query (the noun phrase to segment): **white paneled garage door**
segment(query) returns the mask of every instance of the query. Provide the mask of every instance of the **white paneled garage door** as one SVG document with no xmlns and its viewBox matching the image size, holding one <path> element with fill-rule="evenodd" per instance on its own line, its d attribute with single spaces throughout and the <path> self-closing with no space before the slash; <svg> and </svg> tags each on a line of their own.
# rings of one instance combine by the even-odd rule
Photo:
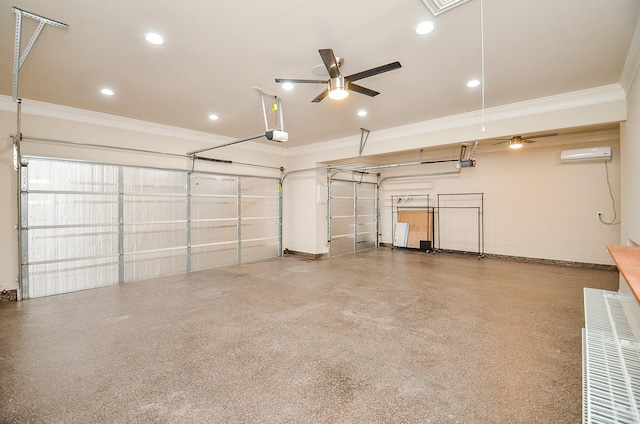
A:
<svg viewBox="0 0 640 424">
<path fill-rule="evenodd" d="M 378 231 L 377 192 L 377 184 L 373 183 L 337 180 L 333 179 L 329 187 L 329 215 L 330 255 L 335 256 L 367 249 L 377 247 L 378 243 L 377 235 Z"/>
<path fill-rule="evenodd" d="M 29 158 L 22 170 L 21 193 L 21 253 L 23 298 L 40 297 L 190 271 L 277 257 L 281 255 L 281 197 L 279 178 L 224 175 L 68 161 L 44 158 Z"/>
</svg>

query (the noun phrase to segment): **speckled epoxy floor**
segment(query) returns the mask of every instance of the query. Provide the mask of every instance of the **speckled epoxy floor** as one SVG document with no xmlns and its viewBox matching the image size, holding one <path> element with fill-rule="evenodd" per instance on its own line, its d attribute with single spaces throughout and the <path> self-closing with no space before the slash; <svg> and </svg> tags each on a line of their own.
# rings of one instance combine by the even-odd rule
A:
<svg viewBox="0 0 640 424">
<path fill-rule="evenodd" d="M 581 410 L 581 329 L 583 325 L 582 286 L 617 290 L 617 271 L 520 262 L 451 254 L 430 254 L 384 249 L 317 261 L 291 257 L 27 301 L 0 303 L 0 423 L 521 423 L 579 423 Z"/>
</svg>

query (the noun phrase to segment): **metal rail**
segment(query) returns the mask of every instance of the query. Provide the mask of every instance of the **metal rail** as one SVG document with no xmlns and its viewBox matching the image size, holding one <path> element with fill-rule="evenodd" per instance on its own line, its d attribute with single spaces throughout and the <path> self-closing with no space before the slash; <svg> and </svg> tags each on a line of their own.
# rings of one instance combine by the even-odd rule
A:
<svg viewBox="0 0 640 424">
<path fill-rule="evenodd" d="M 186 156 L 196 159 L 199 158 L 196 155 L 199 153 L 201 153 L 212 150 L 237 144 L 248 141 L 260 138 L 265 137 L 265 134 L 258 135 L 243 139 L 230 142 L 212 147 L 204 148 L 193 151 L 187 153 Z"/>
<path fill-rule="evenodd" d="M 134 153 L 150 154 L 171 157 L 186 159 L 194 159 L 193 157 L 187 154 L 181 154 L 155 151 L 151 150 L 126 147 L 105 145 L 101 144 L 62 140 L 50 138 L 28 136 L 20 135 L 20 140 L 26 140 L 31 141 L 52 143 L 72 145 L 82 147 L 98 148 L 103 149 L 122 151 Z M 196 156 L 195 159 L 209 161 L 224 164 L 232 164 L 245 167 L 252 167 L 283 171 L 282 167 L 271 166 L 254 164 L 225 160 Z M 16 136 L 11 135 L 15 140 Z"/>
</svg>

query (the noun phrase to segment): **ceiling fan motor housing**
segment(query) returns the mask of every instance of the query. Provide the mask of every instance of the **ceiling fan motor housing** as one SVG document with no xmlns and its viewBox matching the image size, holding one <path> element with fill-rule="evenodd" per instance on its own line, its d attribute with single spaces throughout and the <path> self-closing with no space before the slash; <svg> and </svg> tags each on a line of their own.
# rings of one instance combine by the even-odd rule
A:
<svg viewBox="0 0 640 424">
<path fill-rule="evenodd" d="M 345 80 L 343 76 L 339 76 L 335 78 L 331 78 L 329 81 L 329 89 L 330 91 L 337 90 L 346 90 L 348 82 L 346 81 Z"/>
</svg>

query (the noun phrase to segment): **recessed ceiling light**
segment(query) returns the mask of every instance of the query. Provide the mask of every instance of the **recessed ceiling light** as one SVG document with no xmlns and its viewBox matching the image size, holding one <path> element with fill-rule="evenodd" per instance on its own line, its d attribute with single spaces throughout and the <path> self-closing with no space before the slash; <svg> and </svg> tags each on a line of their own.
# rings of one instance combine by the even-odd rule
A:
<svg viewBox="0 0 640 424">
<path fill-rule="evenodd" d="M 218 115 L 214 114 L 211 114 L 207 117 L 211 120 L 215 120 L 214 121 L 219 119 Z"/>
<path fill-rule="evenodd" d="M 156 33 L 146 33 L 144 36 L 145 40 L 153 44 L 160 45 L 164 43 L 164 40 L 162 36 Z"/>
<path fill-rule="evenodd" d="M 109 96 L 113 96 L 115 94 L 114 91 L 108 88 L 102 88 L 100 92 L 105 95 Z"/>
<path fill-rule="evenodd" d="M 367 111 L 365 110 L 359 110 L 357 113 L 357 115 L 362 117 L 367 115 Z"/>
<path fill-rule="evenodd" d="M 435 28 L 435 24 L 432 22 L 426 21 L 420 23 L 414 27 L 414 33 L 417 35 L 425 35 L 431 33 Z"/>
<path fill-rule="evenodd" d="M 467 82 L 467 87 L 471 88 L 478 87 L 480 85 L 480 81 L 476 79 L 473 79 Z"/>
<path fill-rule="evenodd" d="M 294 84 L 289 82 L 287 82 L 282 84 L 282 88 L 285 90 L 292 90 L 294 88 Z"/>
</svg>

